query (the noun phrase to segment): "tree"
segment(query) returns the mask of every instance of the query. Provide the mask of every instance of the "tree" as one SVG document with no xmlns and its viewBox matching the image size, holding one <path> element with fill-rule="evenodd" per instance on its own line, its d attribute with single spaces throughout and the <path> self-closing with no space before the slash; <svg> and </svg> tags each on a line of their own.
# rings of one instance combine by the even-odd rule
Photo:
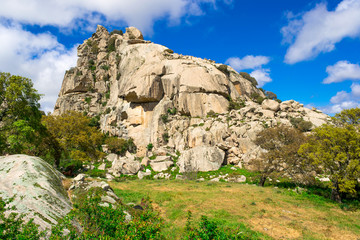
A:
<svg viewBox="0 0 360 240">
<path fill-rule="evenodd" d="M 300 157 L 297 152 L 299 148 L 306 140 L 304 135 L 296 129 L 282 125 L 271 128 L 267 128 L 260 132 L 256 138 L 255 143 L 268 152 L 263 153 L 259 159 L 254 160 L 255 167 L 261 172 L 261 176 L 259 184 L 260 186 L 264 186 L 266 179 L 271 176 L 276 177 L 280 175 L 290 175 L 294 176 L 298 174 L 302 174 L 304 167 L 300 161 Z"/>
<path fill-rule="evenodd" d="M 336 114 L 332 119 L 335 125 L 339 126 L 343 126 L 348 124 L 353 125 L 359 126 L 360 124 L 360 109 L 358 106 L 357 108 L 347 109 L 344 110 L 339 113 Z"/>
<path fill-rule="evenodd" d="M 312 165 L 316 166 L 322 169 L 323 174 L 329 175 L 332 190 L 331 199 L 338 202 L 341 202 L 341 193 L 356 194 L 357 179 L 360 178 L 360 134 L 357 127 L 349 123 L 353 123 L 354 121 L 344 120 L 345 124 L 341 126 L 335 126 L 331 124 L 324 125 L 313 130 L 314 134 L 310 137 L 310 141 L 301 146 L 299 153 L 310 161 Z M 346 111 L 336 115 L 336 118 L 347 119 L 347 117 L 343 118 L 350 111 Z"/>
<path fill-rule="evenodd" d="M 59 152 L 53 146 L 57 144 L 51 140 L 46 129 L 41 123 L 42 112 L 39 109 L 40 105 L 39 102 L 41 95 L 37 93 L 37 90 L 33 88 L 33 84 L 30 79 L 5 73 L 0 72 L 0 154 L 17 154 L 21 153 L 39 156 L 46 156 L 50 154 L 55 160 L 56 164 L 58 161 Z"/>
<path fill-rule="evenodd" d="M 58 141 L 60 146 L 64 151 L 65 155 L 75 160 L 85 161 L 90 160 L 97 160 L 103 157 L 104 153 L 100 151 L 101 145 L 103 142 L 104 136 L 95 126 L 91 126 L 91 119 L 90 119 L 79 112 L 71 111 L 58 116 L 43 116 L 42 122 L 46 127 L 52 136 Z"/>
</svg>

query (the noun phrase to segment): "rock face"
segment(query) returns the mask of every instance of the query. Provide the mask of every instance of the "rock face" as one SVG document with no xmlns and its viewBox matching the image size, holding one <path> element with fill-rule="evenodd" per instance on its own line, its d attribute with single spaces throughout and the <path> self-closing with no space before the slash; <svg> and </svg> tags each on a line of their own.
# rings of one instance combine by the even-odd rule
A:
<svg viewBox="0 0 360 240">
<path fill-rule="evenodd" d="M 133 138 L 138 150 L 137 156 L 142 157 L 147 156 L 146 146 L 151 143 L 156 149 L 166 149 L 171 154 L 200 146 L 219 147 L 225 152 L 225 162 L 245 167 L 263 151 L 253 143 L 258 133 L 265 128 L 280 124 L 291 125 L 291 118 L 298 118 L 312 122 L 315 127 L 327 122 L 329 117 L 315 109 L 311 110 L 292 100 L 280 103 L 266 98 L 261 105 L 253 101 L 254 96 L 265 97 L 263 92 L 229 66 L 215 63 L 214 61 L 176 54 L 164 46 L 145 41 L 139 29 L 131 27 L 127 29 L 125 34 L 110 33 L 99 25 L 95 34 L 78 47 L 78 65 L 66 72 L 60 93 L 54 111 L 55 115 L 71 110 L 86 112 L 91 118 L 100 114 L 100 126 L 101 130 L 115 136 L 126 138 Z M 233 101 L 245 104 L 236 110 L 228 109 Z"/>
<path fill-rule="evenodd" d="M 179 171 L 181 173 L 187 172 L 210 171 L 218 170 L 221 166 L 224 161 L 225 152 L 220 149 L 216 147 L 211 147 L 199 146 L 183 152 L 178 161 Z"/>
<path fill-rule="evenodd" d="M 5 198 L 15 197 L 11 205 L 16 206 L 17 212 L 26 214 L 26 219 L 34 218 L 34 222 L 40 225 L 40 229 L 50 229 L 52 224 L 56 224 L 58 219 L 63 217 L 71 210 L 72 206 L 65 190 L 62 185 L 60 174 L 51 166 L 40 158 L 24 155 L 12 155 L 5 157 L 0 157 L 0 197 Z"/>
</svg>

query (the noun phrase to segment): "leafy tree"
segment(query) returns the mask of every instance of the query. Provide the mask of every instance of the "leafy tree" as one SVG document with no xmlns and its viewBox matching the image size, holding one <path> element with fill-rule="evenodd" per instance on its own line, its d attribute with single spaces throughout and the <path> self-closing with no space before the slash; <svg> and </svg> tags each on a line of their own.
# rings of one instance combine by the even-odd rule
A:
<svg viewBox="0 0 360 240">
<path fill-rule="evenodd" d="M 260 158 L 254 161 L 255 166 L 261 173 L 259 185 L 264 186 L 266 179 L 271 176 L 276 177 L 287 174 L 293 176 L 304 173 L 304 165 L 301 164 L 300 157 L 297 152 L 299 148 L 306 140 L 305 136 L 297 130 L 291 127 L 282 125 L 271 128 L 267 128 L 260 132 L 256 138 L 255 143 L 268 152 L 263 153 Z"/>
<path fill-rule="evenodd" d="M 91 119 L 85 116 L 81 113 L 72 111 L 73 112 L 68 112 L 58 116 L 44 116 L 42 120 L 43 123 L 54 138 L 58 141 L 60 146 L 63 150 L 66 157 L 69 157 L 75 160 L 85 161 L 88 160 L 97 160 L 103 157 L 104 153 L 99 150 L 103 141 L 103 135 L 95 126 L 91 126 Z"/>
<path fill-rule="evenodd" d="M 277 95 L 274 93 L 270 91 L 267 91 L 264 93 L 267 98 L 269 99 L 276 100 L 277 99 Z"/>
<path fill-rule="evenodd" d="M 359 126 L 360 124 L 360 108 L 358 107 L 356 108 L 348 109 L 344 110 L 341 112 L 336 114 L 333 118 L 333 122 L 337 125 L 343 126 L 347 124 L 349 124 Z"/>
<path fill-rule="evenodd" d="M 324 174 L 329 175 L 331 182 L 332 193 L 331 196 L 332 200 L 340 202 L 342 198 L 341 193 L 347 193 L 355 195 L 356 191 L 357 179 L 360 178 L 360 134 L 358 129 L 353 125 L 349 124 L 339 127 L 333 125 L 327 124 L 313 130 L 314 134 L 310 137 L 310 141 L 301 146 L 299 153 L 308 159 L 311 163 L 311 164 L 320 168 Z M 344 112 L 342 112 L 339 116 L 344 116 Z"/>
<path fill-rule="evenodd" d="M 12 154 L 17 154 L 21 153 L 55 159 L 55 164 L 57 164 L 59 160 L 59 153 L 56 142 L 51 137 L 44 126 L 41 123 L 42 112 L 39 109 L 40 106 L 39 102 L 41 95 L 37 93 L 37 90 L 33 88 L 33 84 L 30 79 L 5 73 L 0 73 L 0 153 L 3 154 L 7 153 Z"/>
</svg>

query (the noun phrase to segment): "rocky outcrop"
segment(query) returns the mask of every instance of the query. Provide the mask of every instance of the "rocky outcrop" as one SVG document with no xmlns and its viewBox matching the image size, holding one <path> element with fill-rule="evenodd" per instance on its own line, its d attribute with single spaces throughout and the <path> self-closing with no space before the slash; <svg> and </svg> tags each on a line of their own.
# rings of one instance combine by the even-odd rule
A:
<svg viewBox="0 0 360 240">
<path fill-rule="evenodd" d="M 154 152 L 162 148 L 161 155 L 174 154 L 177 150 L 183 155 L 185 150 L 201 146 L 208 147 L 217 147 L 225 152 L 225 164 L 232 164 L 247 168 L 252 159 L 256 158 L 264 151 L 253 143 L 258 133 L 265 128 L 280 124 L 291 125 L 292 118 L 311 122 L 315 127 L 325 123 L 329 117 L 315 109 L 308 109 L 298 102 L 291 100 L 280 103 L 266 98 L 260 105 L 251 99 L 266 97 L 263 92 L 229 66 L 218 64 L 213 61 L 174 53 L 164 46 L 145 41 L 140 31 L 133 27 L 127 28 L 125 34 L 111 33 L 99 25 L 95 34 L 78 47 L 78 65 L 66 72 L 60 93 L 53 114 L 60 114 L 70 110 L 86 112 L 90 117 L 100 115 L 100 128 L 111 135 L 127 138 L 133 138 L 138 150 L 137 157 L 147 156 L 148 152 L 146 146 L 151 143 L 154 147 Z M 135 169 L 119 167 L 117 173 L 136 174 L 139 166 L 134 163 Z M 144 166 L 151 162 L 143 162 Z M 238 107 L 233 107 L 235 102 Z"/>
<path fill-rule="evenodd" d="M 66 191 L 63 187 L 60 173 L 47 163 L 40 158 L 24 155 L 11 155 L 4 157 L 0 157 L 0 197 L 7 199 L 13 197 L 14 199 L 11 205 L 16 207 L 16 211 L 23 214 L 26 214 L 25 219 L 33 218 L 35 223 L 39 225 L 41 230 L 50 229 L 53 224 L 56 224 L 59 219 L 62 218 L 71 210 L 72 206 Z"/>
<path fill-rule="evenodd" d="M 187 172 L 210 171 L 218 170 L 221 166 L 224 161 L 225 154 L 220 148 L 214 147 L 199 146 L 194 148 L 184 151 L 180 157 L 178 161 L 179 171 L 181 173 Z"/>
<path fill-rule="evenodd" d="M 251 94 L 256 93 L 263 96 L 262 92 L 228 66 L 214 63 L 213 61 L 176 54 L 164 46 L 145 41 L 140 31 L 133 27 L 127 28 L 125 35 L 111 34 L 102 26 L 98 26 L 96 33 L 78 47 L 78 58 L 77 66 L 67 71 L 65 76 L 55 108 L 54 114 L 60 114 L 70 110 L 85 111 L 91 116 L 102 114 L 101 119 L 101 126 L 102 130 L 121 137 L 132 137 L 137 145 L 146 146 L 149 142 L 156 143 L 161 130 L 161 116 L 170 108 L 176 108 L 181 114 L 196 117 L 203 117 L 212 110 L 218 113 L 226 113 L 229 104 L 228 98 L 236 99 L 241 98 L 248 99 Z"/>
</svg>

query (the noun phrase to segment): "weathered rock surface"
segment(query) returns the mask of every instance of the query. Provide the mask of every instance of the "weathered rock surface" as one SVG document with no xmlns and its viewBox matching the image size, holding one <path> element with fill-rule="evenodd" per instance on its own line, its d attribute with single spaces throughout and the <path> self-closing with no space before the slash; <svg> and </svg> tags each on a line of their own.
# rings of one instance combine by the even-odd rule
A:
<svg viewBox="0 0 360 240">
<path fill-rule="evenodd" d="M 179 171 L 181 173 L 186 172 L 211 171 L 218 170 L 221 166 L 224 161 L 225 152 L 220 149 L 215 147 L 198 146 L 194 148 L 184 151 L 180 157 L 178 161 Z"/>
<path fill-rule="evenodd" d="M 135 175 L 141 168 L 141 164 L 140 162 L 135 160 L 129 159 L 125 157 L 126 158 L 121 158 L 115 159 L 113 163 L 112 162 L 112 166 L 109 171 L 111 173 L 116 177 L 120 177 L 121 174 L 128 175 Z"/>
<path fill-rule="evenodd" d="M 254 144 L 257 134 L 265 128 L 274 126 L 278 124 L 291 125 L 291 118 L 300 118 L 311 123 L 317 127 L 328 121 L 329 117 L 315 109 L 309 109 L 294 100 L 279 102 L 265 98 L 261 105 L 251 100 L 253 95 L 265 97 L 263 92 L 229 66 L 218 64 L 213 61 L 174 53 L 164 46 L 145 41 L 140 31 L 133 27 L 127 28 L 125 35 L 111 34 L 103 27 L 99 26 L 95 34 L 78 47 L 78 65 L 66 72 L 60 93 L 54 111 L 55 115 L 71 110 L 87 112 L 90 117 L 100 115 L 100 126 L 101 130 L 115 136 L 126 138 L 133 138 L 137 148 L 137 156 L 142 157 L 147 156 L 148 152 L 146 146 L 151 143 L 155 154 L 164 156 L 178 151 L 183 155 L 185 150 L 201 146 L 218 147 L 225 152 L 225 164 L 232 164 L 247 168 L 252 161 L 264 151 Z M 137 174 L 138 166 L 134 162 L 134 167 L 124 167 L 129 170 L 118 167 L 117 173 Z M 237 110 L 228 110 L 230 97 L 234 101 L 244 102 L 245 106 Z M 110 154 L 107 159 L 113 162 L 117 157 Z"/>
<path fill-rule="evenodd" d="M 167 156 L 160 156 L 155 159 L 156 160 L 151 160 L 150 163 L 151 168 L 156 172 L 159 172 L 167 170 L 169 167 L 173 166 L 173 161 L 171 161 L 171 157 Z"/>
<path fill-rule="evenodd" d="M 58 219 L 62 218 L 71 210 L 72 206 L 66 191 L 63 187 L 61 179 L 61 174 L 51 166 L 40 158 L 24 155 L 11 155 L 4 157 L 0 157 L 0 197 L 7 199 L 14 196 L 14 201 L 10 204 L 16 207 L 17 212 L 26 214 L 25 220 L 26 219 L 34 218 L 34 222 L 39 225 L 41 230 L 50 229 L 52 224 L 56 224 Z"/>
</svg>

